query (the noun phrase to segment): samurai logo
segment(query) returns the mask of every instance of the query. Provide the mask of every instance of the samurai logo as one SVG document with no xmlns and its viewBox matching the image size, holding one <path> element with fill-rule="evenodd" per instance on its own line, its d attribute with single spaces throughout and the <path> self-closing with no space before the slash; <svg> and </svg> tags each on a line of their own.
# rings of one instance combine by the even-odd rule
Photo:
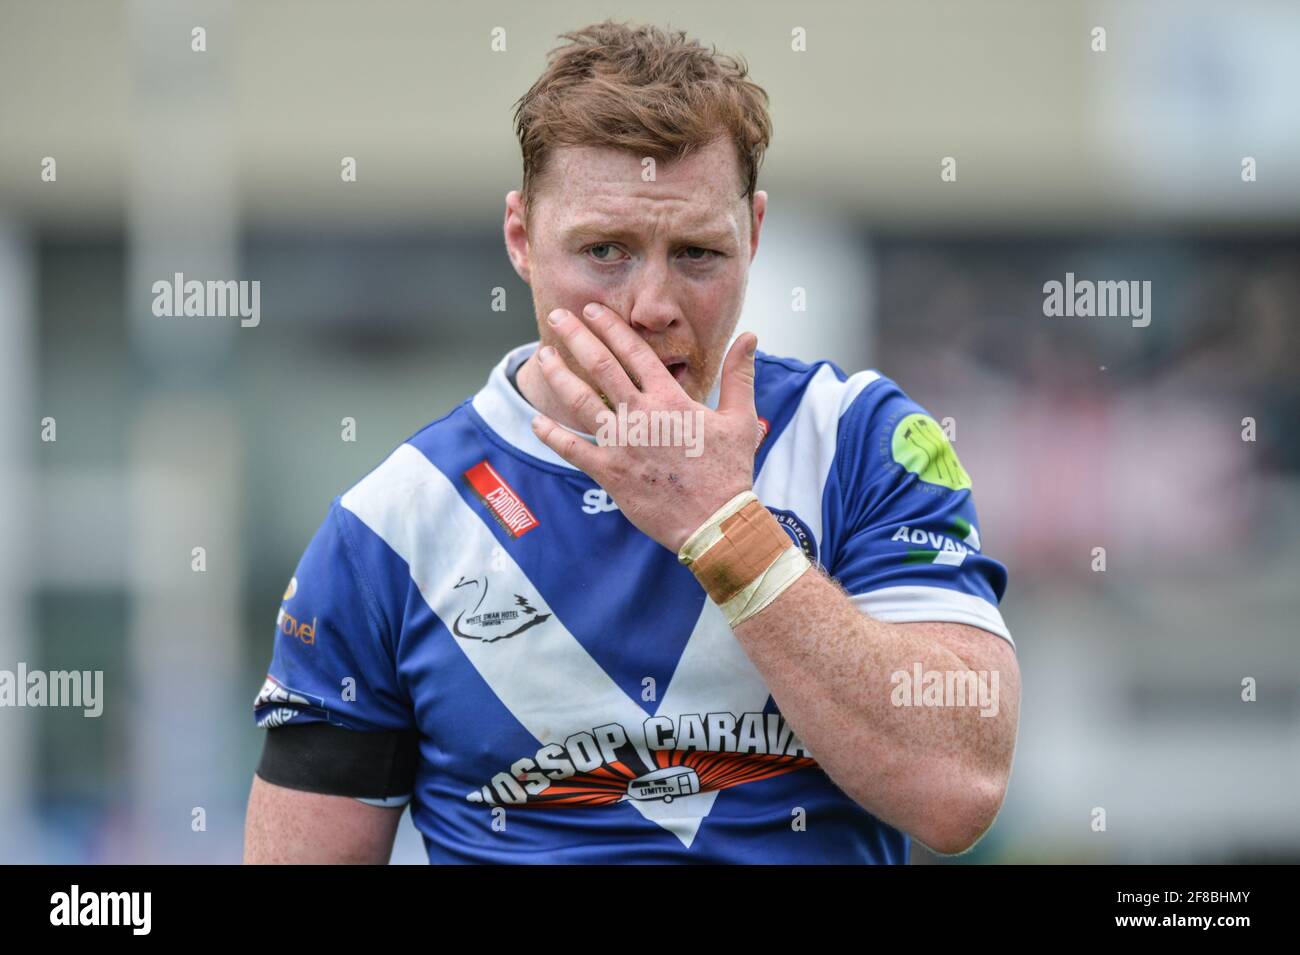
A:
<svg viewBox="0 0 1300 955">
<path fill-rule="evenodd" d="M 491 611 L 481 611 L 488 593 L 489 578 L 484 576 L 476 578 L 461 578 L 453 589 L 465 587 L 478 587 L 480 591 L 478 599 L 471 610 L 459 613 L 453 622 L 452 631 L 458 638 L 493 642 L 515 636 L 550 619 L 552 614 L 538 612 L 523 595 L 514 594 L 514 605 L 510 609 Z"/>
</svg>

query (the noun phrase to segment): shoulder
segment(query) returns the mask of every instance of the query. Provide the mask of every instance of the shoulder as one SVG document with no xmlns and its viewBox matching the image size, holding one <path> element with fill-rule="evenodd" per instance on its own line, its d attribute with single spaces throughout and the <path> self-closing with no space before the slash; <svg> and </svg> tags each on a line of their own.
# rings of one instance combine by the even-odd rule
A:
<svg viewBox="0 0 1300 955">
<path fill-rule="evenodd" d="M 422 495 L 436 475 L 452 469 L 467 450 L 481 446 L 484 438 L 470 411 L 470 400 L 462 402 L 445 415 L 425 425 L 398 444 L 367 473 L 338 496 L 335 505 L 372 527 L 381 516 L 408 511 L 412 500 Z"/>
<path fill-rule="evenodd" d="M 924 409 L 907 396 L 896 382 L 874 368 L 847 373 L 832 360 L 806 361 L 769 355 L 759 352 L 756 361 L 756 402 L 760 415 L 773 423 L 772 433 L 790 427 L 799 432 L 798 439 L 806 445 L 814 436 L 803 432 L 815 431 L 823 444 L 840 445 L 846 440 L 861 439 L 864 433 L 892 414 L 895 421 L 908 413 L 924 413 Z"/>
<path fill-rule="evenodd" d="M 780 445 L 769 452 L 819 461 L 828 487 L 852 499 L 875 500 L 911 473 L 931 488 L 958 491 L 970 488 L 969 478 L 961 467 L 940 423 L 895 381 L 874 368 L 847 373 L 832 361 L 803 362 L 794 359 L 763 355 L 756 371 L 756 401 L 759 415 L 768 423 L 770 444 Z"/>
<path fill-rule="evenodd" d="M 334 552 L 345 559 L 362 589 L 368 592 L 393 633 L 397 630 L 409 586 L 411 560 L 433 541 L 443 538 L 441 531 L 453 518 L 460 496 L 454 476 L 465 470 L 464 461 L 477 450 L 482 457 L 482 436 L 467 412 L 468 401 L 460 404 L 445 416 L 427 424 L 397 445 L 372 469 L 332 501 L 330 520 L 341 543 Z"/>
</svg>

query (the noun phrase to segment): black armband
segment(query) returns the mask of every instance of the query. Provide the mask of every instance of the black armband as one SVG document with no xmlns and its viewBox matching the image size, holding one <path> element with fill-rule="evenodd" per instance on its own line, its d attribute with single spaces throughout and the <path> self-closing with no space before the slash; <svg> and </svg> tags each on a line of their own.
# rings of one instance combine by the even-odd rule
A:
<svg viewBox="0 0 1300 955">
<path fill-rule="evenodd" d="M 417 731 L 357 731 L 322 722 L 278 726 L 268 730 L 260 762 L 255 774 L 267 782 L 288 788 L 333 795 L 367 798 L 381 798 L 410 795 L 413 790 L 419 750 Z"/>
</svg>

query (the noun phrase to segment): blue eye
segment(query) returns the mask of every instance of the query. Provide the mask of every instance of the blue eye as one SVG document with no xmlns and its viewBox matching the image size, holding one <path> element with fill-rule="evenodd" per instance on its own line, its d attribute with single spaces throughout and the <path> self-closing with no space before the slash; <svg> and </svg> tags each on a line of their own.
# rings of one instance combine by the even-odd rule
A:
<svg viewBox="0 0 1300 955">
<path fill-rule="evenodd" d="M 707 261 L 711 259 L 719 257 L 722 253 L 696 246 L 686 247 L 687 257 L 694 261 Z M 701 253 L 699 256 L 693 253 Z"/>
<path fill-rule="evenodd" d="M 597 250 L 606 250 L 615 251 L 615 246 L 609 243 L 600 243 L 588 247 L 587 251 L 596 261 L 605 262 L 613 261 L 611 258 L 597 254 Z"/>
</svg>

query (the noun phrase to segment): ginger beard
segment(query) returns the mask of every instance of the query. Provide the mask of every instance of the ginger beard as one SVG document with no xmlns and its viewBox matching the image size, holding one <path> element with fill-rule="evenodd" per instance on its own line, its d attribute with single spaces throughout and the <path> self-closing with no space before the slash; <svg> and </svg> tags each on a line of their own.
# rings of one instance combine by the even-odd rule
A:
<svg viewBox="0 0 1300 955">
<path fill-rule="evenodd" d="M 766 193 L 744 196 L 735 145 L 721 136 L 682 157 L 659 165 L 655 179 L 643 180 L 641 160 L 636 153 L 605 147 L 566 145 L 553 150 L 529 200 L 517 192 L 507 196 L 506 239 L 517 270 L 530 287 L 542 345 L 553 346 L 570 370 L 600 394 L 600 390 L 545 320 L 558 307 L 580 318 L 584 306 L 594 301 L 615 312 L 652 349 L 690 399 L 703 403 L 714 387 L 743 306 L 748 273 L 766 205 Z"/>
<path fill-rule="evenodd" d="M 709 394 L 716 380 L 737 320 L 733 320 L 728 325 L 722 338 L 707 345 L 677 339 L 654 340 L 641 336 L 661 359 L 669 359 L 668 368 L 679 385 L 692 400 L 703 403 Z M 535 298 L 534 305 L 538 318 L 540 347 L 547 345 L 554 347 L 569 369 L 578 377 L 604 398 L 600 388 L 576 360 L 558 336 L 554 335 L 542 317 L 558 306 L 544 307 Z M 625 367 L 629 377 L 639 386 L 636 375 Z M 581 318 L 580 310 L 569 309 Z"/>
</svg>

